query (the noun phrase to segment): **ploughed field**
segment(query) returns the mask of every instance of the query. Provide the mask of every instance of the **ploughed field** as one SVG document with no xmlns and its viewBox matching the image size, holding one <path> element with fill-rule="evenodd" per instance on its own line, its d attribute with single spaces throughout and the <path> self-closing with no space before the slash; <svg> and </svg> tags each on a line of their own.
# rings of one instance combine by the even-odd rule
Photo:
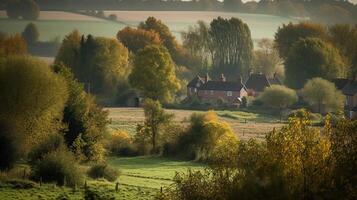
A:
<svg viewBox="0 0 357 200">
<path fill-rule="evenodd" d="M 216 111 L 219 119 L 225 121 L 231 125 L 234 131 L 238 136 L 239 138 L 244 140 L 252 138 L 263 139 L 266 133 L 276 128 L 280 128 L 283 124 L 279 122 L 279 118 L 275 116 L 267 114 L 261 114 L 252 112 L 238 111 L 221 111 Z M 144 114 L 143 109 L 139 108 L 107 108 L 109 111 L 109 117 L 111 121 L 109 127 L 112 130 L 122 130 L 127 132 L 131 135 L 135 134 L 136 125 L 139 123 L 142 124 L 144 121 Z M 182 110 L 168 109 L 166 111 L 175 115 L 174 121 L 177 123 L 188 124 L 190 116 L 192 113 L 196 112 L 200 113 L 205 111 Z"/>
<path fill-rule="evenodd" d="M 83 15 L 59 11 L 41 11 L 39 19 L 31 22 L 36 24 L 40 33 L 40 40 L 46 41 L 55 39 L 56 38 L 62 39 L 68 33 L 75 29 L 79 30 L 82 34 L 92 34 L 96 36 L 115 37 L 118 31 L 128 25 L 135 26 L 146 19 L 147 17 L 152 16 L 162 20 L 166 24 L 167 24 L 175 36 L 180 40 L 182 31 L 186 31 L 188 27 L 193 25 L 199 20 L 209 23 L 211 20 L 220 16 L 224 18 L 236 17 L 241 19 L 249 25 L 253 39 L 272 38 L 277 29 L 282 23 L 295 22 L 295 19 L 269 15 L 240 13 L 191 11 L 105 11 L 105 15 L 116 14 L 118 19 L 116 22 Z M 24 20 L 12 20 L 7 18 L 5 11 L 0 11 L 0 31 L 8 33 L 20 33 L 30 21 Z"/>
</svg>

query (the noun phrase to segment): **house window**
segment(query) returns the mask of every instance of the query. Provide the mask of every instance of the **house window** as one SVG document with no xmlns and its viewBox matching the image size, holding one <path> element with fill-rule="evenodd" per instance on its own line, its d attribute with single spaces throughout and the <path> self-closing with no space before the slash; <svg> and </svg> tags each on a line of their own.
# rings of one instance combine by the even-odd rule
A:
<svg viewBox="0 0 357 200">
<path fill-rule="evenodd" d="M 230 96 L 228 97 L 232 96 L 232 91 L 227 91 L 227 96 Z"/>
<path fill-rule="evenodd" d="M 210 94 L 213 95 L 214 93 L 214 91 L 212 90 L 210 90 Z"/>
</svg>

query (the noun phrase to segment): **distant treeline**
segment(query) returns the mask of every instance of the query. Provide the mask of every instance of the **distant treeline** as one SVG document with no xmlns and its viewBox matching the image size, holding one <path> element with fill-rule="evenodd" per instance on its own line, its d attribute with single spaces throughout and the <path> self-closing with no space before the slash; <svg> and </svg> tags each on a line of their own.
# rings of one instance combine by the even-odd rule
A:
<svg viewBox="0 0 357 200">
<path fill-rule="evenodd" d="M 42 10 L 160 10 L 175 11 L 223 11 L 267 14 L 292 17 L 306 17 L 312 19 L 313 21 L 331 24 L 338 23 L 347 23 L 354 24 L 357 20 L 357 6 L 346 0 L 260 0 L 259 2 L 251 1 L 244 3 L 240 0 L 226 0 L 222 1 L 214 0 L 193 0 L 189 1 L 177 0 L 61 0 L 35 0 Z M 5 9 L 8 2 L 18 1 L 20 0 L 2 0 L 0 3 L 0 9 Z"/>
</svg>

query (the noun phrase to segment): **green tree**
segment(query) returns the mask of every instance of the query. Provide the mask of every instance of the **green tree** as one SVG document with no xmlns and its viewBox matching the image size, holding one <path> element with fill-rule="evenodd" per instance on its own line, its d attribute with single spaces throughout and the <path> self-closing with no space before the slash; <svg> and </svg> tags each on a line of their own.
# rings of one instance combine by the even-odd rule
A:
<svg viewBox="0 0 357 200">
<path fill-rule="evenodd" d="M 346 75 L 346 69 L 345 64 L 338 50 L 328 43 L 316 38 L 305 38 L 307 39 L 302 39 L 295 43 L 291 49 L 289 54 L 285 61 L 285 81 L 288 86 L 292 88 L 299 89 L 305 84 L 307 80 L 316 77 L 321 77 L 325 79 L 330 80 L 337 77 L 342 77 Z"/>
<path fill-rule="evenodd" d="M 288 107 L 297 102 L 298 98 L 298 97 L 295 91 L 291 89 L 284 86 L 278 85 L 273 85 L 270 87 L 268 87 L 264 89 L 264 91 L 259 98 L 266 106 L 273 108 L 279 109 L 283 109 Z"/>
<path fill-rule="evenodd" d="M 152 100 L 150 99 L 146 99 L 143 105 L 145 117 L 145 125 L 147 128 L 151 136 L 152 148 L 152 152 L 157 152 L 157 142 L 163 125 L 167 123 L 172 119 L 173 115 L 165 113 L 165 112 L 161 105 L 159 101 Z"/>
<path fill-rule="evenodd" d="M 0 62 L 0 120 L 8 124 L 10 132 L 15 132 L 18 146 L 21 150 L 22 155 L 26 155 L 30 147 L 38 141 L 45 135 L 49 133 L 58 131 L 60 127 L 59 120 L 61 119 L 63 110 L 68 96 L 66 86 L 63 79 L 52 72 L 49 66 L 43 62 L 31 57 L 8 57 Z"/>
<path fill-rule="evenodd" d="M 126 79 L 130 71 L 128 64 L 128 51 L 121 43 L 114 39 L 99 37 L 95 37 L 88 35 L 85 39 L 84 35 L 80 40 L 78 31 L 75 31 L 66 36 L 57 56 L 55 62 L 58 63 L 62 63 L 71 68 L 76 78 L 81 82 L 85 84 L 90 92 L 103 97 L 111 97 L 115 96 L 117 87 L 121 79 Z"/>
<path fill-rule="evenodd" d="M 213 20 L 210 25 L 210 33 L 212 40 L 212 47 L 214 47 L 212 54 L 213 66 L 216 73 L 217 74 L 225 73 L 229 78 L 236 77 L 238 74 L 247 75 L 251 64 L 253 53 L 253 45 L 250 30 L 247 24 L 237 18 L 225 19 L 219 17 Z"/>
<path fill-rule="evenodd" d="M 76 80 L 70 70 L 62 64 L 58 64 L 54 66 L 54 71 L 65 79 L 68 89 L 69 97 L 64 108 L 62 122 L 67 126 L 63 131 L 66 145 L 76 154 L 79 159 L 83 157 L 84 161 L 103 161 L 105 151 L 102 145 L 102 141 L 107 130 L 106 127 L 108 123 L 108 113 L 98 106 L 92 96 L 84 91 L 83 85 Z"/>
<path fill-rule="evenodd" d="M 33 44 L 37 42 L 39 38 L 39 34 L 40 35 L 36 26 L 34 23 L 29 23 L 25 28 L 23 32 L 22 31 L 22 36 L 28 44 Z"/>
<path fill-rule="evenodd" d="M 301 93 L 303 97 L 310 105 L 315 107 L 319 113 L 332 111 L 334 112 L 343 110 L 344 102 L 345 98 L 341 91 L 337 90 L 336 86 L 332 83 L 328 81 L 321 78 L 314 78 L 310 80 L 309 80 L 302 89 Z"/>
<path fill-rule="evenodd" d="M 179 85 L 176 77 L 175 72 L 174 64 L 169 53 L 166 48 L 160 46 L 150 45 L 139 51 L 135 57 L 133 70 L 129 76 L 129 82 L 133 87 L 138 89 L 144 97 L 162 101 L 163 102 L 171 101 L 173 92 L 179 89 Z"/>
<path fill-rule="evenodd" d="M 294 24 L 290 23 L 286 25 L 287 24 L 283 24 L 283 26 L 278 28 L 278 29 L 275 35 L 275 43 L 277 48 L 279 52 L 280 57 L 286 59 L 286 58 L 289 54 L 292 46 L 298 41 L 305 38 L 310 37 L 315 37 L 323 39 L 326 38 L 326 32 L 325 28 L 320 25 L 311 23 L 304 22 L 300 22 L 302 23 Z"/>
<path fill-rule="evenodd" d="M 128 49 L 134 53 L 148 45 L 157 45 L 161 44 L 160 36 L 155 32 L 151 30 L 149 31 L 142 29 L 135 29 L 128 27 L 126 27 L 118 32 L 117 36 L 118 40 L 124 44 Z"/>
</svg>

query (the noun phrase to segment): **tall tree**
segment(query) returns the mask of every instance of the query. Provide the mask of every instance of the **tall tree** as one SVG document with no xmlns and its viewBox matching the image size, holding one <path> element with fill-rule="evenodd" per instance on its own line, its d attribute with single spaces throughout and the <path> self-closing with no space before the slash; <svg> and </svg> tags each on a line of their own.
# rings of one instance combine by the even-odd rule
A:
<svg viewBox="0 0 357 200">
<path fill-rule="evenodd" d="M 37 3 L 33 0 L 21 0 L 20 3 L 22 15 L 23 19 L 30 20 L 35 20 L 39 17 L 40 11 L 40 9 Z"/>
<path fill-rule="evenodd" d="M 346 76 L 346 69 L 345 64 L 339 53 L 339 51 L 330 44 L 319 39 L 315 38 L 309 38 L 305 39 L 302 39 L 295 43 L 291 49 L 289 54 L 285 62 L 285 81 L 288 86 L 292 88 L 299 89 L 305 84 L 307 80 L 316 77 L 321 77 L 328 80 L 332 80 L 333 78 L 342 77 Z"/>
<path fill-rule="evenodd" d="M 133 87 L 138 89 L 144 97 L 150 98 L 155 100 L 159 100 L 163 102 L 172 101 L 172 93 L 179 88 L 178 80 L 176 78 L 174 64 L 168 51 L 165 47 L 153 45 L 150 45 L 139 51 L 135 57 L 134 62 L 134 66 L 129 78 L 130 83 Z"/>
<path fill-rule="evenodd" d="M 149 31 L 142 29 L 136 29 L 128 27 L 126 27 L 118 32 L 117 36 L 118 40 L 124 44 L 128 49 L 130 51 L 134 53 L 148 45 L 157 45 L 161 44 L 160 36 L 155 32 L 151 30 Z"/>
<path fill-rule="evenodd" d="M 286 25 L 287 24 L 283 24 L 283 26 L 278 28 L 278 30 L 275 35 L 275 43 L 277 48 L 279 52 L 280 57 L 285 59 L 288 55 L 292 46 L 296 42 L 300 39 L 303 39 L 309 37 L 314 37 L 324 39 L 326 38 L 326 32 L 325 28 L 320 25 L 311 23 L 304 22 L 300 22 L 302 23 L 294 24 L 290 23 Z"/>
<path fill-rule="evenodd" d="M 39 38 L 39 34 L 40 35 L 36 25 L 33 23 L 29 23 L 25 28 L 23 32 L 22 31 L 22 36 L 26 41 L 29 44 L 33 44 L 37 42 Z"/>
<path fill-rule="evenodd" d="M 230 77 L 235 77 L 239 74 L 243 75 L 247 75 L 251 64 L 252 58 L 253 42 L 252 42 L 250 30 L 247 24 L 237 18 L 225 19 L 219 17 L 213 20 L 210 25 L 210 34 L 212 39 L 213 53 L 213 65 L 216 72 L 221 73 L 226 73 Z"/>
<path fill-rule="evenodd" d="M 320 113 L 323 112 L 328 112 L 332 111 L 333 112 L 342 111 L 343 109 L 344 102 L 345 98 L 341 91 L 337 90 L 336 86 L 331 82 L 328 81 L 321 78 L 313 78 L 306 83 L 301 92 L 302 95 L 304 99 Z"/>
<path fill-rule="evenodd" d="M 282 63 L 281 58 L 280 60 L 279 54 L 274 45 L 273 41 L 272 41 L 268 39 L 261 39 L 258 43 L 258 49 L 254 51 L 254 56 L 252 69 L 257 73 L 262 73 L 268 76 L 268 77 L 272 77 L 278 70 L 278 68 Z"/>
</svg>

